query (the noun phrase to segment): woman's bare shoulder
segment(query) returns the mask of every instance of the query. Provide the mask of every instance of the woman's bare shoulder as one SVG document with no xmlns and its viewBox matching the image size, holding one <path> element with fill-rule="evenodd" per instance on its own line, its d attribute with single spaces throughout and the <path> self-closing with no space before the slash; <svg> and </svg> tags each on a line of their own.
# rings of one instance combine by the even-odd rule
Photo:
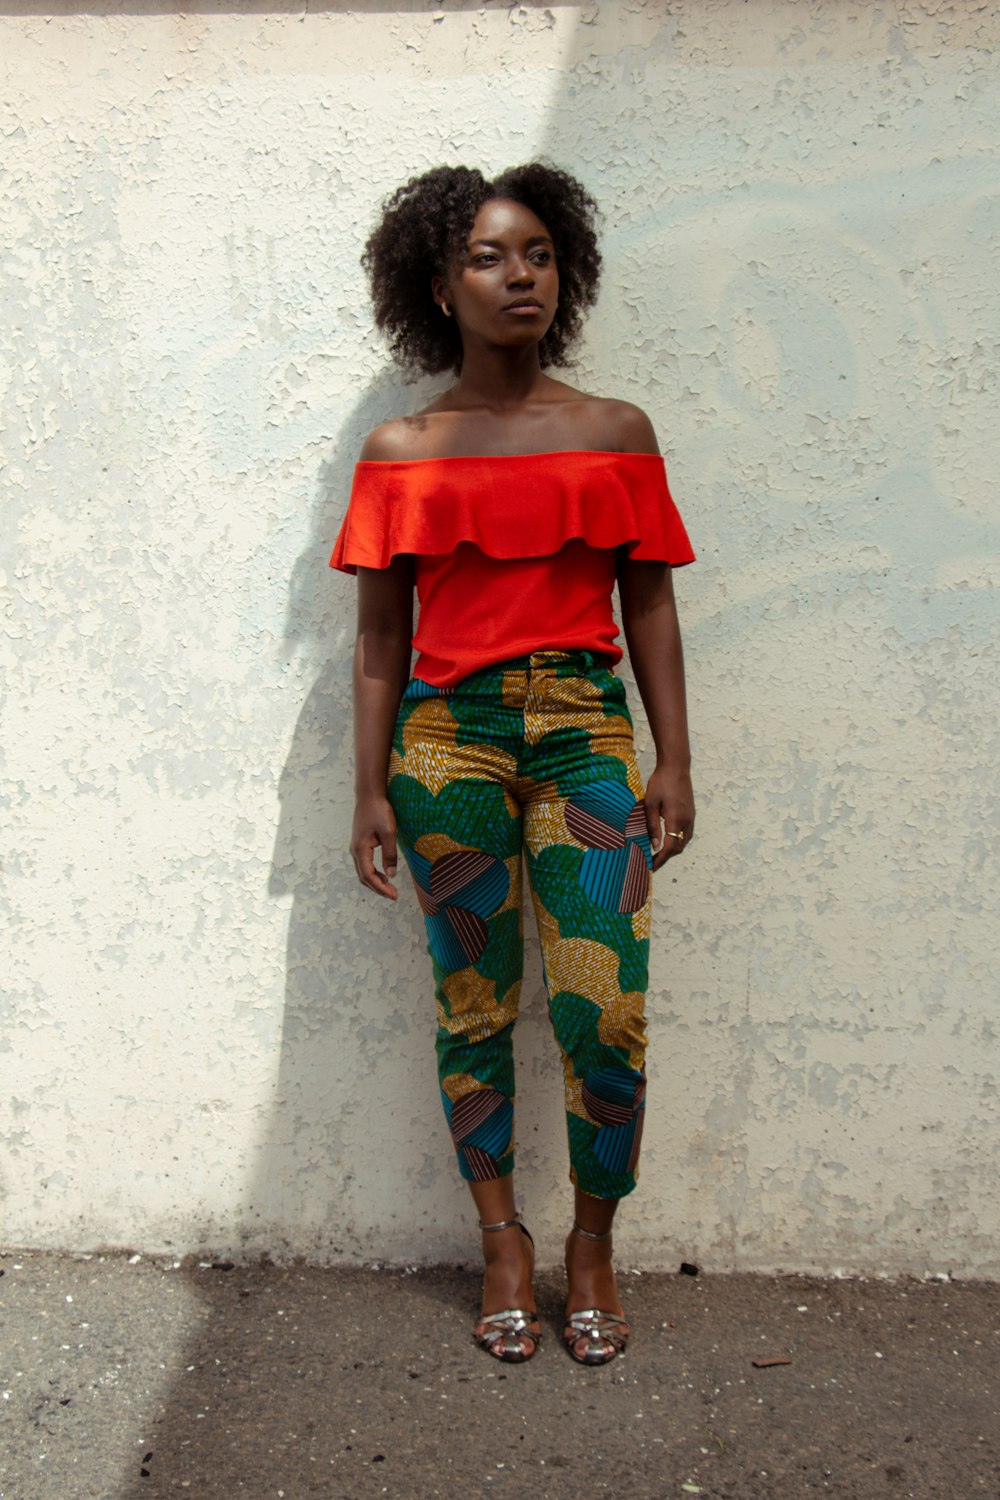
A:
<svg viewBox="0 0 1000 1500">
<path fill-rule="evenodd" d="M 367 435 L 359 455 L 362 461 L 393 462 L 413 457 L 415 439 L 418 435 L 415 426 L 421 419 L 413 417 L 398 417 L 380 424 Z"/>
<path fill-rule="evenodd" d="M 434 409 L 434 404 L 416 413 L 388 420 L 373 429 L 365 440 L 360 455 L 361 461 L 394 462 L 439 456 L 447 437 L 446 428 L 448 424 L 445 413 Z"/>
<path fill-rule="evenodd" d="M 597 396 L 560 384 L 559 392 L 554 392 L 554 399 L 561 401 L 572 440 L 565 445 L 598 451 L 659 454 L 659 450 L 651 420 L 641 408 L 626 400 Z"/>
<path fill-rule="evenodd" d="M 614 398 L 588 397 L 587 424 L 593 435 L 592 447 L 613 452 L 659 454 L 659 449 L 654 428 L 648 416 L 641 408 L 630 402 Z"/>
</svg>

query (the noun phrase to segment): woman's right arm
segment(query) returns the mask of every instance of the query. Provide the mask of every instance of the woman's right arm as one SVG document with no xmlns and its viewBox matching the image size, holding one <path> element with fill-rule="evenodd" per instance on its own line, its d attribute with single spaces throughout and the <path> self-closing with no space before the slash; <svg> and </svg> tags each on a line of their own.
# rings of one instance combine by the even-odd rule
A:
<svg viewBox="0 0 1000 1500">
<path fill-rule="evenodd" d="M 413 560 L 407 556 L 396 556 L 387 569 L 358 568 L 358 618 L 353 671 L 356 804 L 350 848 L 360 882 L 376 893 L 395 901 L 398 892 L 392 881 L 397 869 L 396 823 L 387 795 L 387 775 L 395 719 L 410 672 L 413 620 Z M 381 846 L 382 871 L 375 867 L 374 849 Z"/>
</svg>

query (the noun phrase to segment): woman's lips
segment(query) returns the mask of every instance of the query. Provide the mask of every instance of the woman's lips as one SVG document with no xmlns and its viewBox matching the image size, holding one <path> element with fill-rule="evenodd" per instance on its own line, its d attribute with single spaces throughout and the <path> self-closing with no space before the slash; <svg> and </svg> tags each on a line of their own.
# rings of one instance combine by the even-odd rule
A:
<svg viewBox="0 0 1000 1500">
<path fill-rule="evenodd" d="M 540 305 L 536 303 L 516 303 L 506 307 L 503 311 L 510 314 L 525 316 L 537 315 L 541 313 L 542 309 Z"/>
</svg>

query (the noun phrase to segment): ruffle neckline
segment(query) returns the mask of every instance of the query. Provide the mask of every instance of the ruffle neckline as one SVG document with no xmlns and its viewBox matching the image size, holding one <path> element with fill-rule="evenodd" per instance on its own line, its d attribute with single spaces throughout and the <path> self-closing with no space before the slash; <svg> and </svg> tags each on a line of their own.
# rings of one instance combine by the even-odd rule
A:
<svg viewBox="0 0 1000 1500">
<path fill-rule="evenodd" d="M 668 488 L 663 459 L 659 455 L 576 450 L 511 456 L 466 456 L 389 461 L 362 460 L 356 467 L 349 506 L 331 558 L 331 566 L 352 574 L 359 567 L 383 569 L 399 554 L 434 556 L 451 553 L 465 541 L 489 556 L 498 559 L 541 557 L 557 553 L 570 540 L 579 539 L 596 548 L 630 547 L 631 557 L 680 565 L 694 560 L 694 553 Z"/>
</svg>

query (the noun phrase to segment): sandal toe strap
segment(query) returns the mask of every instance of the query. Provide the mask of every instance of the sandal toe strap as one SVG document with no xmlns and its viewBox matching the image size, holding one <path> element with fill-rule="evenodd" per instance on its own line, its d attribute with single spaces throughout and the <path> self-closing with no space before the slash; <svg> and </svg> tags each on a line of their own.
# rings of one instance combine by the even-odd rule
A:
<svg viewBox="0 0 1000 1500">
<path fill-rule="evenodd" d="M 502 1340 L 505 1348 L 520 1350 L 520 1339 L 524 1337 L 532 1340 L 535 1346 L 540 1340 L 541 1334 L 528 1326 L 537 1319 L 537 1312 L 514 1308 L 483 1316 L 480 1320 L 481 1324 L 491 1325 L 483 1331 L 474 1333 L 476 1342 L 490 1349 Z"/>
<path fill-rule="evenodd" d="M 508 1323 L 518 1331 L 525 1329 L 527 1324 L 537 1318 L 537 1313 L 522 1309 L 507 1309 L 496 1313 L 482 1316 L 479 1322 L 502 1325 Z"/>
<path fill-rule="evenodd" d="M 598 1309 L 587 1309 L 567 1315 L 565 1339 L 574 1344 L 582 1337 L 588 1338 L 592 1347 L 600 1347 L 603 1342 L 610 1343 L 616 1351 L 621 1352 L 626 1346 L 630 1333 L 629 1326 L 624 1318 Z"/>
</svg>

